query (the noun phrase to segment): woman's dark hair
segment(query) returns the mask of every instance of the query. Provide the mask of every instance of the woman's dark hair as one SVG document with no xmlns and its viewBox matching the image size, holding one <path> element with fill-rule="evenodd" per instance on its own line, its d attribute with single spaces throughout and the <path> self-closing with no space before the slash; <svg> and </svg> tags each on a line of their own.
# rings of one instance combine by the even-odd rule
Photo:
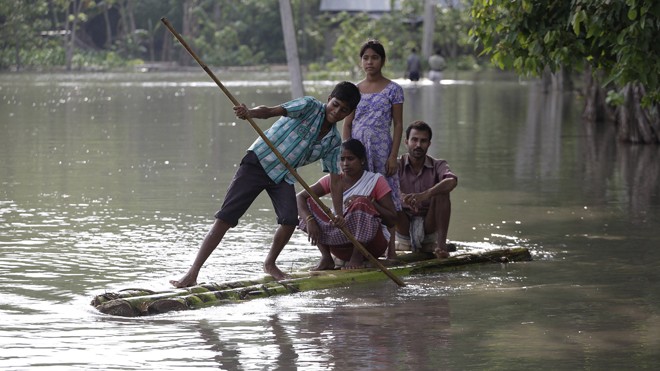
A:
<svg viewBox="0 0 660 371">
<path fill-rule="evenodd" d="M 424 131 L 428 132 L 429 136 L 429 141 L 432 137 L 432 130 L 428 124 L 422 121 L 413 121 L 406 129 L 406 139 L 409 139 L 410 133 L 412 129 L 414 129 L 418 131 Z"/>
<path fill-rule="evenodd" d="M 359 159 L 363 161 L 366 160 L 366 149 L 362 142 L 356 139 L 352 138 L 342 142 L 342 150 L 347 150 L 351 152 Z"/>
<path fill-rule="evenodd" d="M 386 55 L 384 47 L 378 40 L 374 39 L 369 39 L 368 41 L 363 44 L 360 50 L 360 51 L 359 55 L 361 59 L 367 49 L 371 49 L 382 58 L 383 62 L 383 64 L 386 59 Z"/>
</svg>

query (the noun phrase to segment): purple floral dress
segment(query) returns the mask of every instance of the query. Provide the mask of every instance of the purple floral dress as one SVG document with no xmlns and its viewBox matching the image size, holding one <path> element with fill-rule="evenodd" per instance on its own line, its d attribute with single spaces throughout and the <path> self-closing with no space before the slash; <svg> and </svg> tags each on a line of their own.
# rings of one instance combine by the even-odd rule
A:
<svg viewBox="0 0 660 371">
<path fill-rule="evenodd" d="M 362 93 L 360 102 L 357 107 L 352 125 L 351 137 L 360 140 L 367 149 L 367 170 L 385 175 L 386 163 L 392 149 L 393 140 L 391 135 L 392 115 L 392 108 L 394 104 L 402 104 L 404 100 L 403 88 L 392 80 L 382 91 L 376 93 Z M 401 210 L 401 203 L 398 174 L 385 178 L 392 189 L 392 197 L 396 210 Z"/>
</svg>

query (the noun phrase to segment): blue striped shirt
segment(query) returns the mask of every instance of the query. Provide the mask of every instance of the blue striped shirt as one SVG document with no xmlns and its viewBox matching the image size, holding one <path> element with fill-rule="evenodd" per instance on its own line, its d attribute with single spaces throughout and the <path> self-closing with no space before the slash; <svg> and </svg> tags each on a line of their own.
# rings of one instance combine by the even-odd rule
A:
<svg viewBox="0 0 660 371">
<path fill-rule="evenodd" d="M 317 139 L 318 134 L 325 119 L 325 105 L 315 98 L 307 96 L 292 100 L 281 105 L 287 113 L 279 119 L 264 133 L 274 146 L 292 167 L 296 169 L 321 159 L 324 172 L 339 174 L 339 166 L 341 138 L 335 124 L 331 129 L 322 139 Z M 248 149 L 256 154 L 262 166 L 271 179 L 276 183 L 286 180 L 289 184 L 295 184 L 295 179 L 260 136 Z"/>
</svg>

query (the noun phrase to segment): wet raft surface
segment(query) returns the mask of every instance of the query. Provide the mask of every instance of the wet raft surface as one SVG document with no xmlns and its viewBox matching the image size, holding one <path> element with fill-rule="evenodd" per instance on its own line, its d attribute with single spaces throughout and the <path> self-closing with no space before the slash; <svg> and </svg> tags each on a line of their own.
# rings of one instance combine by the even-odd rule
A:
<svg viewBox="0 0 660 371">
<path fill-rule="evenodd" d="M 387 276 L 376 267 L 354 270 L 304 271 L 293 273 L 290 279 L 278 281 L 269 276 L 256 279 L 219 283 L 207 283 L 187 288 L 156 292 L 146 289 L 128 288 L 115 293 L 109 292 L 95 296 L 90 304 L 104 314 L 126 317 L 133 317 L 160 314 L 173 311 L 188 310 L 286 294 L 346 286 L 359 283 L 388 280 Z M 528 248 L 513 248 L 457 254 L 447 259 L 438 260 L 431 253 L 411 253 L 399 255 L 397 262 L 383 262 L 392 273 L 400 277 L 432 273 L 447 270 L 459 269 L 474 264 L 519 262 L 533 260 Z"/>
</svg>

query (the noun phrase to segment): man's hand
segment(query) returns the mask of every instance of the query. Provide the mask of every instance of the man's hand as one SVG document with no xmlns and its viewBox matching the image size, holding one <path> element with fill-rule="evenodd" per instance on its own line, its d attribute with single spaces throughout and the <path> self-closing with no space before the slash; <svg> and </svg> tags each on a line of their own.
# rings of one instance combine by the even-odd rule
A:
<svg viewBox="0 0 660 371">
<path fill-rule="evenodd" d="M 418 212 L 419 206 L 420 205 L 421 205 L 422 198 L 421 193 L 418 193 L 414 194 L 402 194 L 402 200 L 403 204 L 409 208 L 414 212 Z"/>
</svg>

